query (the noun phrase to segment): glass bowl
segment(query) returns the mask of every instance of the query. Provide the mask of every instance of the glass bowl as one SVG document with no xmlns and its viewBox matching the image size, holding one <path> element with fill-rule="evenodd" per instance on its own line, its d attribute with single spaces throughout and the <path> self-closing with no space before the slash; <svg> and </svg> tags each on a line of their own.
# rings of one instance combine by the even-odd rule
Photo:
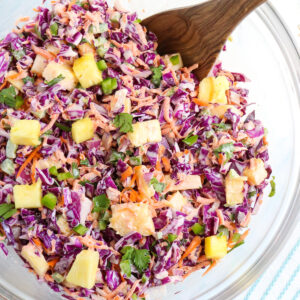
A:
<svg viewBox="0 0 300 300">
<path fill-rule="evenodd" d="M 299 160 L 300 146 L 300 113 L 299 109 L 300 89 L 300 66 L 299 55 L 292 40 L 283 23 L 270 4 L 265 4 L 244 20 L 232 35 L 233 41 L 227 43 L 227 51 L 223 52 L 220 58 L 225 69 L 245 73 L 252 81 L 246 84 L 250 90 L 249 102 L 255 102 L 256 106 L 250 105 L 249 110 L 256 108 L 257 114 L 269 131 L 268 140 L 270 144 L 270 159 L 276 183 L 276 195 L 269 199 L 267 190 L 263 203 L 258 214 L 252 217 L 249 234 L 244 245 L 227 255 L 213 270 L 203 277 L 201 271 L 194 273 L 183 282 L 173 285 L 152 289 L 149 293 L 151 299 L 166 299 L 170 298 L 174 300 L 185 299 L 231 299 L 253 283 L 280 251 L 294 226 L 299 214 Z M 19 257 L 11 249 L 7 258 L 0 252 L 0 294 L 5 298 L 12 299 L 38 299 L 49 300 L 60 299 L 59 295 L 51 291 L 45 283 L 38 282 L 33 274 L 29 273 L 24 267 Z M 21 16 L 33 14 L 32 8 L 40 4 L 40 0 L 22 1 L 14 0 L 0 2 L 0 20 L 1 36 L 10 31 L 16 19 Z M 166 0 L 132 0 L 122 2 L 132 10 L 138 11 L 141 17 L 175 7 L 196 4 L 200 1 L 191 1 L 175 0 L 171 2 Z"/>
</svg>

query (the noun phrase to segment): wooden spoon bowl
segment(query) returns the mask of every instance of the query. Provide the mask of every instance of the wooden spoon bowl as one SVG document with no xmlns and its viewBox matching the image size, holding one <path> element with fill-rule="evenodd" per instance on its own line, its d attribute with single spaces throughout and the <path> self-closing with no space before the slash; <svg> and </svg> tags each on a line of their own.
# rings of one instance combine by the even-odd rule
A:
<svg viewBox="0 0 300 300">
<path fill-rule="evenodd" d="M 196 63 L 200 66 L 194 71 L 200 80 L 206 77 L 215 62 L 227 39 L 237 25 L 251 12 L 257 7 L 267 0 L 211 0 L 207 2 L 193 6 L 166 11 L 152 16 L 142 21 L 142 24 L 157 35 L 159 43 L 158 48 L 158 53 L 162 54 L 170 54 L 178 52 L 181 54 L 184 63 L 187 67 Z"/>
</svg>

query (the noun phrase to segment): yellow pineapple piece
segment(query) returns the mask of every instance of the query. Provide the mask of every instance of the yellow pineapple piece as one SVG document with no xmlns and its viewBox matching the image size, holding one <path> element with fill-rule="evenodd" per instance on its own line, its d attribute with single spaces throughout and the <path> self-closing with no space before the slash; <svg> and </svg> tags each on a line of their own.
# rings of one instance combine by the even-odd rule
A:
<svg viewBox="0 0 300 300">
<path fill-rule="evenodd" d="M 247 181 L 247 177 L 238 175 L 235 170 L 231 169 L 227 175 L 225 179 L 226 202 L 229 205 L 234 205 L 242 203 L 244 197 L 243 192 L 244 186 L 244 182 Z"/>
<path fill-rule="evenodd" d="M 16 88 L 21 91 L 23 86 L 24 86 L 24 83 L 22 79 L 10 79 L 9 77 L 18 73 L 15 71 L 9 71 L 6 76 L 7 76 L 7 81 L 10 83 Z"/>
<path fill-rule="evenodd" d="M 145 203 L 124 203 L 122 204 L 112 205 L 112 217 L 110 220 L 110 226 L 119 234 L 123 236 L 127 235 L 128 233 L 135 232 L 139 232 L 141 235 L 146 236 L 152 235 L 155 231 L 154 224 L 152 218 L 152 214 L 149 205 Z"/>
<path fill-rule="evenodd" d="M 63 89 L 71 91 L 75 88 L 77 81 L 77 79 L 71 67 L 65 64 L 62 64 L 51 61 L 44 70 L 43 72 L 43 76 L 45 80 L 50 81 L 56 78 L 61 75 L 65 78 L 57 83 L 63 88 Z"/>
<path fill-rule="evenodd" d="M 129 139 L 133 146 L 138 147 L 148 143 L 156 143 L 161 141 L 162 139 L 160 124 L 158 120 L 149 120 L 151 121 L 138 122 L 132 125 L 133 129 L 133 132 L 128 132 L 127 135 Z"/>
<path fill-rule="evenodd" d="M 38 54 L 35 59 L 31 69 L 31 72 L 40 76 L 42 76 L 42 74 L 47 65 L 47 59 L 42 56 Z"/>
<path fill-rule="evenodd" d="M 13 196 L 16 208 L 38 208 L 42 207 L 41 198 L 42 200 L 42 193 L 41 182 L 39 179 L 35 184 L 29 185 L 15 185 L 13 188 Z"/>
<path fill-rule="evenodd" d="M 96 275 L 98 267 L 99 261 L 99 255 L 98 251 L 89 249 L 87 250 L 83 250 L 77 255 L 75 260 L 66 278 L 66 281 L 71 284 L 85 288 L 90 289 L 95 285 L 96 279 Z"/>
<path fill-rule="evenodd" d="M 57 219 L 57 224 L 62 234 L 68 236 L 72 234 L 73 233 L 71 229 L 68 224 L 66 217 L 65 217 L 62 215 L 60 215 Z"/>
<path fill-rule="evenodd" d="M 222 104 L 218 105 L 214 104 L 210 104 L 209 106 L 208 104 L 208 109 L 212 115 L 216 116 L 220 118 L 223 118 L 225 113 L 230 109 L 231 111 L 237 115 L 240 115 L 241 117 L 242 113 L 233 105 L 229 105 L 225 104 L 225 105 Z"/>
<path fill-rule="evenodd" d="M 92 53 L 94 55 L 96 52 L 95 48 L 90 44 L 88 43 L 85 43 L 78 45 L 78 50 L 80 55 L 83 56 L 89 53 Z"/>
<path fill-rule="evenodd" d="M 100 70 L 98 68 L 93 54 L 92 53 L 88 53 L 83 56 L 75 60 L 73 67 L 75 74 L 83 88 L 88 88 L 102 82 L 102 74 Z"/>
<path fill-rule="evenodd" d="M 10 139 L 14 144 L 21 145 L 32 146 L 36 146 L 40 144 L 39 135 L 40 137 L 40 129 L 41 127 L 39 121 L 35 120 L 17 120 L 11 129 L 10 134 Z"/>
<path fill-rule="evenodd" d="M 95 130 L 93 122 L 90 118 L 85 118 L 74 122 L 72 125 L 72 136 L 73 140 L 77 143 L 81 143 L 88 140 L 93 138 Z"/>
<path fill-rule="evenodd" d="M 45 275 L 49 267 L 49 266 L 43 255 L 39 249 L 32 244 L 30 243 L 25 246 L 23 246 L 21 251 L 21 255 L 29 264 L 38 275 L 42 277 Z"/>
<path fill-rule="evenodd" d="M 252 185 L 259 185 L 267 178 L 268 174 L 264 166 L 264 162 L 261 159 L 257 158 L 252 158 L 250 161 L 250 167 L 245 168 L 243 175 L 247 176 L 248 178 L 248 182 Z"/>
<path fill-rule="evenodd" d="M 60 48 L 57 47 L 53 45 L 50 44 L 46 46 L 46 50 L 51 53 L 55 55 L 58 55 L 60 51 Z"/>
<path fill-rule="evenodd" d="M 205 238 L 205 254 L 208 259 L 219 259 L 223 257 L 227 254 L 227 239 L 225 235 L 223 235 L 220 237 L 219 237 L 216 235 L 208 237 Z"/>
<path fill-rule="evenodd" d="M 145 166 L 141 165 L 142 166 L 136 166 L 134 169 L 134 171 L 136 175 L 137 185 L 139 191 L 141 195 L 145 196 L 147 198 L 151 198 L 155 193 L 155 191 L 153 187 L 150 183 L 150 181 L 148 184 L 144 178 L 144 174 L 150 171 Z"/>
<path fill-rule="evenodd" d="M 178 182 L 173 180 L 169 177 L 171 176 L 166 175 L 165 178 L 167 186 L 167 189 L 170 191 L 176 191 L 194 189 L 198 189 L 202 187 L 201 177 L 198 175 L 184 175 L 182 180 L 177 184 L 176 183 Z"/>
<path fill-rule="evenodd" d="M 167 201 L 164 202 L 170 207 L 177 211 L 181 211 L 181 210 L 188 202 L 186 198 L 179 192 L 177 190 L 177 192 L 169 196 L 168 195 Z"/>
<path fill-rule="evenodd" d="M 225 93 L 229 88 L 229 82 L 225 76 L 220 76 L 216 77 L 208 77 L 204 78 L 201 82 L 200 81 L 198 98 L 195 102 L 200 105 L 206 106 L 210 103 L 212 103 L 227 104 L 227 100 L 226 93 Z"/>
</svg>

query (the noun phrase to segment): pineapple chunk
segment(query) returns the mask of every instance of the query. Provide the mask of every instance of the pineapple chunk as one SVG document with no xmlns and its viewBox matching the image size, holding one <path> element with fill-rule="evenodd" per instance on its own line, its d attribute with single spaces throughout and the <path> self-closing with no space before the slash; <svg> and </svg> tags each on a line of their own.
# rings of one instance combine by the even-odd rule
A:
<svg viewBox="0 0 300 300">
<path fill-rule="evenodd" d="M 183 64 L 182 59 L 180 53 L 176 53 L 171 55 L 166 55 L 164 58 L 166 65 L 168 65 L 169 68 L 175 71 L 176 71 L 183 67 Z"/>
<path fill-rule="evenodd" d="M 155 191 L 153 187 L 150 183 L 150 181 L 148 184 L 144 178 L 144 174 L 148 172 L 149 172 L 146 166 L 140 165 L 142 166 L 136 166 L 134 169 L 137 179 L 137 186 L 140 193 L 147 198 L 151 198 L 155 193 Z"/>
<path fill-rule="evenodd" d="M 131 103 L 130 99 L 126 97 L 128 92 L 128 90 L 126 89 L 122 89 L 117 91 L 112 99 L 110 104 L 111 110 L 112 112 L 117 113 L 119 113 L 123 106 L 124 108 L 122 112 L 125 113 L 130 113 L 131 111 Z"/>
<path fill-rule="evenodd" d="M 61 50 L 57 47 L 53 45 L 50 44 L 46 46 L 47 51 L 55 55 L 58 55 L 60 51 Z"/>
<path fill-rule="evenodd" d="M 247 177 L 241 176 L 238 175 L 235 170 L 231 169 L 225 179 L 226 200 L 226 203 L 231 206 L 242 203 L 244 197 L 243 193 L 244 187 L 244 182 L 247 181 Z"/>
<path fill-rule="evenodd" d="M 143 145 L 147 143 L 156 143 L 161 141 L 162 139 L 160 124 L 158 120 L 149 120 L 151 121 L 138 122 L 132 125 L 133 129 L 133 132 L 126 133 L 129 139 L 133 146 L 138 147 Z"/>
<path fill-rule="evenodd" d="M 39 135 L 40 137 L 40 129 L 41 127 L 39 121 L 35 120 L 17 120 L 11 129 L 10 134 L 10 139 L 14 144 L 21 145 L 32 146 L 36 146 L 40 144 Z"/>
<path fill-rule="evenodd" d="M 67 219 L 62 215 L 60 215 L 57 219 L 57 224 L 60 230 L 63 235 L 68 236 L 72 234 L 73 233 L 71 229 L 68 224 Z"/>
<path fill-rule="evenodd" d="M 84 118 L 73 123 L 72 126 L 72 136 L 73 140 L 77 143 L 81 143 L 88 140 L 93 138 L 95 130 L 94 127 L 93 121 L 89 118 Z"/>
<path fill-rule="evenodd" d="M 132 232 L 138 232 L 144 236 L 148 236 L 154 233 L 155 231 L 154 225 L 150 208 L 148 204 L 144 203 L 125 203 L 112 206 L 112 217 L 110 220 L 110 226 L 119 234 L 124 236 Z"/>
<path fill-rule="evenodd" d="M 31 69 L 31 72 L 40 76 L 42 76 L 43 72 L 47 65 L 47 59 L 42 56 L 38 54 L 35 59 L 33 65 Z"/>
<path fill-rule="evenodd" d="M 22 91 L 22 87 L 24 86 L 24 83 L 22 79 L 9 79 L 10 76 L 17 74 L 17 72 L 15 71 L 9 71 L 7 74 L 7 81 L 10 83 L 16 88 L 21 91 Z"/>
<path fill-rule="evenodd" d="M 187 199 L 179 192 L 177 190 L 177 192 L 169 196 L 168 197 L 167 201 L 165 201 L 166 205 L 167 205 L 177 211 L 181 211 L 184 206 L 188 203 Z"/>
<path fill-rule="evenodd" d="M 208 104 L 208 109 L 212 115 L 216 116 L 220 118 L 223 118 L 225 113 L 230 109 L 231 111 L 237 115 L 239 115 L 241 116 L 242 114 L 235 106 L 231 105 L 224 105 L 222 104 L 218 105 L 214 105 L 210 104 L 209 106 Z"/>
<path fill-rule="evenodd" d="M 199 93 L 198 98 L 195 102 L 200 105 L 206 106 L 210 103 L 228 104 L 227 103 L 227 97 L 225 92 L 229 89 L 229 82 L 225 76 L 220 76 L 216 77 L 207 77 L 203 79 L 200 83 L 199 88 Z"/>
<path fill-rule="evenodd" d="M 250 161 L 250 167 L 245 168 L 243 175 L 247 176 L 248 178 L 248 182 L 252 185 L 259 185 L 267 178 L 268 174 L 266 170 L 265 171 L 264 163 L 261 159 L 257 158 L 252 158 Z"/>
<path fill-rule="evenodd" d="M 35 184 L 29 185 L 15 185 L 13 188 L 13 195 L 16 209 L 17 208 L 38 208 L 42 207 L 41 198 L 42 200 L 42 193 L 41 182 L 39 179 Z"/>
<path fill-rule="evenodd" d="M 98 68 L 93 54 L 92 53 L 88 53 L 83 56 L 75 60 L 73 67 L 75 74 L 83 88 L 88 88 L 97 84 L 101 83 L 102 79 L 102 74 L 100 70 Z"/>
<path fill-rule="evenodd" d="M 225 235 L 223 235 L 220 237 L 219 238 L 216 234 L 215 236 L 210 236 L 205 238 L 205 254 L 208 259 L 219 259 L 223 257 L 227 254 L 227 239 Z"/>
<path fill-rule="evenodd" d="M 23 246 L 21 251 L 21 255 L 29 264 L 39 276 L 43 277 L 46 273 L 49 267 L 49 266 L 42 253 L 32 244 L 30 243 L 25 246 Z"/>
<path fill-rule="evenodd" d="M 95 48 L 90 44 L 88 43 L 85 43 L 78 45 L 78 50 L 80 55 L 83 56 L 89 53 L 96 54 Z"/>
<path fill-rule="evenodd" d="M 201 177 L 198 175 L 185 175 L 184 179 L 177 184 L 175 183 L 178 182 L 173 180 L 169 177 L 171 176 L 166 175 L 165 178 L 167 186 L 168 191 L 176 191 L 194 189 L 198 189 L 202 187 Z"/>
<path fill-rule="evenodd" d="M 62 162 L 56 159 L 54 155 L 51 156 L 47 158 L 38 160 L 36 164 L 36 168 L 37 168 L 41 170 L 48 169 L 53 166 L 54 166 L 58 169 L 60 169 L 62 166 Z"/>
<path fill-rule="evenodd" d="M 85 288 L 90 289 L 95 285 L 96 279 L 96 275 L 98 267 L 99 261 L 99 255 L 98 251 L 89 249 L 87 250 L 83 250 L 77 255 L 75 260 L 66 278 L 66 281 L 71 284 Z"/>
<path fill-rule="evenodd" d="M 71 67 L 65 64 L 62 64 L 51 61 L 44 70 L 43 72 L 43 76 L 45 80 L 50 81 L 56 78 L 61 75 L 65 78 L 59 82 L 59 84 L 63 89 L 71 91 L 75 88 L 77 81 L 77 80 L 73 71 Z"/>
</svg>

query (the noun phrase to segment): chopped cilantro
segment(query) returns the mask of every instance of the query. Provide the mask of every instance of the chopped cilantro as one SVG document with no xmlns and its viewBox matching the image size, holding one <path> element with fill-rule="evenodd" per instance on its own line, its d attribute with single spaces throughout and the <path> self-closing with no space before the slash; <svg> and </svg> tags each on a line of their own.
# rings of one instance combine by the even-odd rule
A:
<svg viewBox="0 0 300 300">
<path fill-rule="evenodd" d="M 275 176 L 273 176 L 271 182 L 270 180 L 271 190 L 269 194 L 269 197 L 273 197 L 275 195 L 276 191 L 276 185 L 274 179 L 275 181 Z"/>
<path fill-rule="evenodd" d="M 166 183 L 159 182 L 156 178 L 152 178 L 150 182 L 152 184 L 155 191 L 161 193 L 164 191 L 166 185 L 164 184 Z"/>
<path fill-rule="evenodd" d="M 126 133 L 129 132 L 133 132 L 132 122 L 133 118 L 133 116 L 127 113 L 119 113 L 114 119 L 113 124 L 117 127 L 119 128 L 120 132 Z"/>
</svg>

